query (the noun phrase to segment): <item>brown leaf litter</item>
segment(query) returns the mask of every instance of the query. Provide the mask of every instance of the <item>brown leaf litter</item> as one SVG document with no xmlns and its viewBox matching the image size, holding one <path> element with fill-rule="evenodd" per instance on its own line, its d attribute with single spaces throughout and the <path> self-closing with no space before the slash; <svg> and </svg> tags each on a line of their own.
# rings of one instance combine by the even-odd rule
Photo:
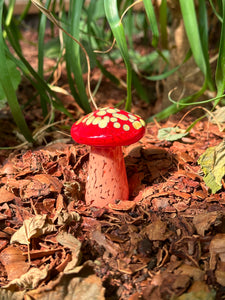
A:
<svg viewBox="0 0 225 300">
<path fill-rule="evenodd" d="M 172 299 L 221 299 L 225 292 L 225 190 L 211 196 L 204 183 L 197 160 L 207 147 L 219 144 L 225 134 L 218 131 L 216 125 L 203 121 L 196 124 L 188 136 L 179 141 L 169 142 L 157 139 L 157 124 L 149 124 L 144 138 L 139 142 L 124 149 L 130 192 L 130 201 L 118 201 L 107 208 L 86 207 L 84 200 L 84 194 L 88 160 L 88 147 L 82 145 L 66 144 L 18 153 L 9 157 L 0 168 L 0 285 L 0 297 L 16 297 L 16 299 L 73 299 L 73 294 L 79 299 L 127 299 L 131 300 Z M 171 120 L 161 126 L 170 127 L 175 125 Z"/>
</svg>

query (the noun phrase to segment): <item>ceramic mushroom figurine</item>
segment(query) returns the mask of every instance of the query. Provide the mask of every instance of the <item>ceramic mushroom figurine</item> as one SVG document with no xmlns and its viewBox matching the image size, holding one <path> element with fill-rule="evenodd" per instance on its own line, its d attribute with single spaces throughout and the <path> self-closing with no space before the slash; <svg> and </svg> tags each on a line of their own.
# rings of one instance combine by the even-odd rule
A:
<svg viewBox="0 0 225 300">
<path fill-rule="evenodd" d="M 91 146 L 89 161 L 88 176 L 86 186 L 86 192 L 85 196 L 86 204 L 98 207 L 104 207 L 116 200 L 129 200 L 129 191 L 125 166 L 122 150 L 122 146 L 131 144 L 136 142 L 143 137 L 145 130 L 145 122 L 139 116 L 116 108 L 106 107 L 95 111 L 83 117 L 72 125 L 71 132 L 72 138 L 78 143 L 86 144 Z"/>
</svg>

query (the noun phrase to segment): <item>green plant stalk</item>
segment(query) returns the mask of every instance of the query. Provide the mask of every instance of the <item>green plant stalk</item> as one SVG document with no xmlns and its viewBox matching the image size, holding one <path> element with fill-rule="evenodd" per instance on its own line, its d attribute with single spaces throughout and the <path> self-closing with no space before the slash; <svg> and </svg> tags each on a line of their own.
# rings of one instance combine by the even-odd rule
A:
<svg viewBox="0 0 225 300">
<path fill-rule="evenodd" d="M 33 141 L 32 135 L 28 127 L 21 110 L 18 100 L 16 96 L 16 92 L 14 91 L 13 87 L 8 70 L 7 64 L 6 61 L 5 48 L 5 44 L 3 39 L 2 24 L 2 20 L 3 10 L 4 0 L 0 0 L 0 25 L 1 23 L 0 30 L 0 66 L 1 64 L 0 81 L 1 83 L 7 99 L 11 112 L 16 123 L 21 132 L 28 141 L 31 142 Z"/>
<path fill-rule="evenodd" d="M 106 16 L 107 19 L 116 41 L 126 66 L 127 74 L 127 97 L 125 105 L 125 110 L 129 111 L 131 110 L 132 96 L 131 92 L 132 76 L 132 70 L 129 58 L 129 56 L 127 44 L 125 36 L 124 29 L 119 17 L 117 5 L 117 0 L 104 0 L 104 4 Z"/>
</svg>

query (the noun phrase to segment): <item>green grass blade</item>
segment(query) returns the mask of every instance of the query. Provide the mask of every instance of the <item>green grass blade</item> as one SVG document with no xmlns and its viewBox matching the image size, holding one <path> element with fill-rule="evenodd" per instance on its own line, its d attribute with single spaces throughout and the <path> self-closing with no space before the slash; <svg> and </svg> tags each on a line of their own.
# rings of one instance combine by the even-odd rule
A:
<svg viewBox="0 0 225 300">
<path fill-rule="evenodd" d="M 159 38 L 159 34 L 158 25 L 156 17 L 154 10 L 154 8 L 151 0 L 143 0 L 143 1 L 145 8 L 145 9 L 148 19 L 149 20 L 152 33 L 152 45 L 155 49 L 157 47 Z"/>
<path fill-rule="evenodd" d="M 126 66 L 127 74 L 127 97 L 125 106 L 125 110 L 130 111 L 131 109 L 132 97 L 131 92 L 132 74 L 132 70 L 129 58 L 129 56 L 127 44 L 125 36 L 124 29 L 119 17 L 117 5 L 117 0 L 104 0 L 104 4 L 106 16 L 108 22 L 110 26 L 122 56 Z"/>
<path fill-rule="evenodd" d="M 8 6 L 4 5 L 3 10 L 3 19 L 4 29 L 7 28 L 10 28 L 11 33 L 12 32 L 14 39 L 14 43 L 16 43 L 18 48 L 20 48 L 21 50 L 20 43 L 21 34 L 17 25 L 17 22 L 15 18 L 10 14 L 6 13 L 7 11 L 7 7 Z M 7 36 L 7 32 L 6 34 L 5 30 L 4 30 L 3 35 L 4 38 L 8 37 Z M 6 22 L 7 19 L 7 24 Z"/>
<path fill-rule="evenodd" d="M 14 8 L 16 0 L 10 0 L 8 5 L 7 14 L 6 19 L 5 17 L 5 22 L 6 26 L 10 26 L 9 25 L 11 22 L 13 15 Z"/>
<path fill-rule="evenodd" d="M 85 49 L 78 39 L 74 36 L 73 32 L 76 33 L 76 31 L 80 32 L 80 17 L 81 13 L 80 12 L 79 7 L 83 5 L 83 1 L 71 1 L 70 4 L 69 14 L 70 22 L 70 26 L 69 28 L 72 34 L 66 31 L 49 10 L 45 8 L 39 0 L 32 0 L 32 3 L 43 13 L 47 16 L 49 20 L 61 30 L 62 30 L 65 35 L 66 53 L 65 58 L 66 56 L 67 62 L 70 65 L 68 69 L 72 71 L 76 80 L 75 84 L 78 89 L 80 95 L 79 95 L 82 100 L 82 108 L 87 112 L 91 112 L 91 108 L 87 96 L 83 80 L 82 75 L 80 60 L 80 56 L 76 56 L 74 52 L 74 42 L 79 45 L 84 53 L 88 64 L 88 77 L 90 74 L 90 68 L 89 70 L 90 63 L 89 58 Z M 94 106 L 96 106 L 91 94 L 90 88 L 90 84 L 89 80 L 87 85 L 91 100 Z M 75 50 L 80 48 L 76 47 Z M 71 66 L 74 69 L 70 69 Z M 71 86 L 70 86 L 72 91 L 72 84 Z"/>
<path fill-rule="evenodd" d="M 210 90 L 215 90 L 214 84 L 212 78 L 210 64 L 209 59 L 208 36 L 208 18 L 207 13 L 206 4 L 205 0 L 199 0 L 199 30 L 201 42 L 203 53 L 205 59 L 206 69 L 207 83 L 209 87 Z"/>
<path fill-rule="evenodd" d="M 220 15 L 216 10 L 216 9 L 212 0 L 209 0 L 209 2 L 215 15 L 216 15 L 218 19 L 222 24 L 223 20 L 223 19 Z M 220 1 L 218 3 L 220 6 Z"/>
<path fill-rule="evenodd" d="M 6 61 L 5 48 L 5 44 L 3 39 L 2 24 L 3 24 L 2 20 L 3 10 L 4 0 L 0 0 L 0 25 L 1 23 L 0 30 L 0 66 L 1 64 L 0 81 L 1 83 L 7 99 L 11 112 L 16 123 L 21 132 L 24 136 L 29 142 L 32 142 L 33 140 L 31 133 L 26 123 L 16 96 L 16 93 L 13 87 L 9 73 Z"/>
<path fill-rule="evenodd" d="M 15 51 L 19 58 L 20 59 L 16 59 L 10 52 L 6 47 L 7 55 L 7 56 L 14 61 L 19 68 L 20 68 L 23 73 L 30 81 L 36 89 L 40 95 L 41 97 L 45 98 L 45 101 L 50 102 L 59 110 L 64 113 L 68 116 L 71 117 L 71 115 L 68 111 L 63 105 L 61 101 L 56 97 L 55 93 L 51 90 L 47 84 L 32 67 L 24 57 L 18 46 L 17 48 L 17 43 L 16 43 L 13 35 L 8 27 L 6 27 L 7 37 L 11 45 Z M 50 97 L 55 101 L 51 101 L 49 97 Z M 34 79 L 31 78 L 33 77 Z"/>
<path fill-rule="evenodd" d="M 133 18 L 133 13 L 132 9 L 130 9 L 127 11 L 126 18 L 126 25 L 125 29 L 127 30 L 126 33 L 127 33 L 127 37 L 129 48 L 133 49 L 134 48 L 133 43 L 133 37 L 134 31 L 133 33 L 134 24 L 133 20 L 134 16 Z M 128 1 L 129 5 L 131 5 L 133 1 Z"/>
<path fill-rule="evenodd" d="M 204 75 L 206 78 L 207 76 L 207 72 L 205 60 L 200 37 L 197 20 L 195 7 L 194 5 L 194 1 L 192 0 L 179 0 L 182 14 L 184 22 L 185 28 L 189 42 L 193 55 L 194 58 L 197 65 L 200 69 Z"/>
<path fill-rule="evenodd" d="M 40 19 L 38 34 L 38 73 L 39 75 L 43 80 L 44 76 L 44 41 L 46 25 L 46 16 L 43 14 L 41 14 Z M 42 113 L 45 119 L 48 113 L 47 102 L 46 102 L 44 97 L 40 97 L 40 100 L 42 109 Z M 49 7 L 51 0 L 47 0 L 45 6 L 47 8 Z"/>
<path fill-rule="evenodd" d="M 168 49 L 168 45 L 167 28 L 167 2 L 166 0 L 162 0 L 159 10 L 159 20 L 161 36 L 161 40 L 162 48 L 164 49 Z"/>
<path fill-rule="evenodd" d="M 219 56 L 217 61 L 217 65 L 215 77 L 217 90 L 217 96 L 221 96 L 224 92 L 225 86 L 225 3 L 223 0 L 222 4 L 223 14 L 223 20 L 220 39 L 219 52 Z M 219 100 L 216 100 L 214 106 L 215 106 L 218 104 Z"/>
<path fill-rule="evenodd" d="M 21 24 L 21 23 L 27 15 L 31 5 L 31 1 L 29 0 L 26 5 L 23 11 L 19 17 L 18 20 L 18 25 Z"/>
<path fill-rule="evenodd" d="M 67 70 L 73 73 L 75 82 L 72 83 L 72 78 L 70 75 L 70 87 L 72 92 L 74 92 L 74 88 L 71 86 L 75 84 L 77 91 L 75 94 L 75 98 L 79 94 L 79 105 L 83 108 L 86 113 L 91 112 L 91 109 L 86 92 L 86 88 L 83 80 L 81 62 L 80 50 L 80 46 L 76 43 L 68 36 L 64 35 L 65 39 L 66 55 L 66 61 L 68 65 Z M 70 25 L 67 31 L 74 37 L 79 41 L 80 29 L 80 22 L 82 9 L 83 5 L 83 1 L 70 1 L 69 18 L 69 23 Z"/>
</svg>

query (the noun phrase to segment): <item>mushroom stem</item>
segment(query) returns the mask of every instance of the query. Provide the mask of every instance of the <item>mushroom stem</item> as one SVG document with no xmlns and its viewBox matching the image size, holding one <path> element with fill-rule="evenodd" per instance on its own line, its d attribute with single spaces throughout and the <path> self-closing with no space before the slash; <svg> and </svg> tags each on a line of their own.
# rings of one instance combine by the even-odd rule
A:
<svg viewBox="0 0 225 300">
<path fill-rule="evenodd" d="M 127 178 L 124 160 L 121 146 L 111 147 L 100 147 L 92 146 L 89 159 L 89 164 L 88 177 L 86 185 L 86 196 L 85 194 L 86 203 L 94 206 L 101 207 L 105 207 L 107 204 L 112 203 L 116 200 L 128 200 L 129 195 L 129 191 Z"/>
</svg>

